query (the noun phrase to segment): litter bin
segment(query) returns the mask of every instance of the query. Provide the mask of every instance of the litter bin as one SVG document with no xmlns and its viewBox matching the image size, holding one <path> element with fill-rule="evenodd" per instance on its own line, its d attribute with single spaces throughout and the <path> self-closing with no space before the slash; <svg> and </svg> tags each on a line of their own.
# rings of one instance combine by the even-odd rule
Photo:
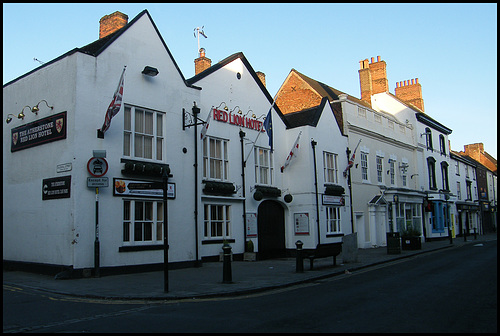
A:
<svg viewBox="0 0 500 336">
<path fill-rule="evenodd" d="M 387 254 L 401 254 L 401 238 L 399 234 L 399 232 L 389 232 L 386 234 L 387 242 Z"/>
</svg>

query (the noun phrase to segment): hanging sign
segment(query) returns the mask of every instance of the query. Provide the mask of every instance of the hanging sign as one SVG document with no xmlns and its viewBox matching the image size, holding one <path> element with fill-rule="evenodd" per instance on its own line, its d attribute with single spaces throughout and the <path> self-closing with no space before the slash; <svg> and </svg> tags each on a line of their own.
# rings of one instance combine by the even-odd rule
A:
<svg viewBox="0 0 500 336">
<path fill-rule="evenodd" d="M 87 169 L 90 174 L 95 177 L 100 177 L 104 176 L 107 172 L 108 168 L 108 164 L 106 160 L 103 158 L 99 158 L 93 157 L 88 161 L 87 165 Z"/>
<path fill-rule="evenodd" d="M 59 140 L 66 139 L 67 112 L 65 111 L 27 124 L 16 127 L 11 130 L 11 152 L 13 152 L 24 149 Z"/>
</svg>

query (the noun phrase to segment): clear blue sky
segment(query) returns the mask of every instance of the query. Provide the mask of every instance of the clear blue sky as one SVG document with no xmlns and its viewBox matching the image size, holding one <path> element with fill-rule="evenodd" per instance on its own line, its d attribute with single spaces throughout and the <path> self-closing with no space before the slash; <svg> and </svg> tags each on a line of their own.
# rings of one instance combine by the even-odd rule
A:
<svg viewBox="0 0 500 336">
<path fill-rule="evenodd" d="M 386 62 L 390 93 L 394 93 L 396 82 L 417 78 L 422 86 L 425 113 L 454 131 L 450 137 L 452 150 L 461 151 L 465 144 L 483 142 L 487 152 L 497 158 L 497 4 L 273 4 L 130 4 L 126 3 L 98 4 L 10 4 L 3 4 L 3 84 L 39 66 L 33 58 L 47 62 L 76 47 L 81 47 L 98 39 L 100 17 L 118 10 L 128 15 L 130 21 L 144 9 L 148 10 L 186 79 L 194 76 L 194 60 L 197 56 L 197 41 L 193 34 L 195 28 L 203 26 L 207 38 L 200 37 L 200 42 L 213 64 L 236 52 L 243 52 L 254 69 L 265 73 L 268 90 L 273 97 L 292 68 L 310 77 L 356 97 L 360 98 L 359 75 L 359 60 L 379 56 Z"/>
</svg>

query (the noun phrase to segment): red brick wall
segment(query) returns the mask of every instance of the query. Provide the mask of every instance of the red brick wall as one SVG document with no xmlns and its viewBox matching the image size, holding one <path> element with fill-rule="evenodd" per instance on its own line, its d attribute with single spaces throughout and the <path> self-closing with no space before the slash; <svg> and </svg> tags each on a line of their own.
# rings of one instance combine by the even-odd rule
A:
<svg viewBox="0 0 500 336">
<path fill-rule="evenodd" d="M 309 85 L 303 81 L 296 75 L 293 72 L 286 82 L 282 86 L 276 99 L 276 103 L 283 114 L 294 112 L 317 106 L 321 103 L 321 96 L 311 89 Z"/>
</svg>

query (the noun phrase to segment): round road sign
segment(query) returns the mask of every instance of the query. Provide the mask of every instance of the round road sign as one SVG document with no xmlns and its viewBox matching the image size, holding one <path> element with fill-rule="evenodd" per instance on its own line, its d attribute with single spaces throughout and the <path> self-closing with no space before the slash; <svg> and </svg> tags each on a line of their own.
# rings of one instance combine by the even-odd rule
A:
<svg viewBox="0 0 500 336">
<path fill-rule="evenodd" d="M 97 158 L 93 157 L 88 161 L 87 165 L 87 169 L 90 174 L 95 177 L 100 177 L 104 176 L 107 172 L 108 168 L 108 164 L 106 160 L 103 158 Z"/>
</svg>

